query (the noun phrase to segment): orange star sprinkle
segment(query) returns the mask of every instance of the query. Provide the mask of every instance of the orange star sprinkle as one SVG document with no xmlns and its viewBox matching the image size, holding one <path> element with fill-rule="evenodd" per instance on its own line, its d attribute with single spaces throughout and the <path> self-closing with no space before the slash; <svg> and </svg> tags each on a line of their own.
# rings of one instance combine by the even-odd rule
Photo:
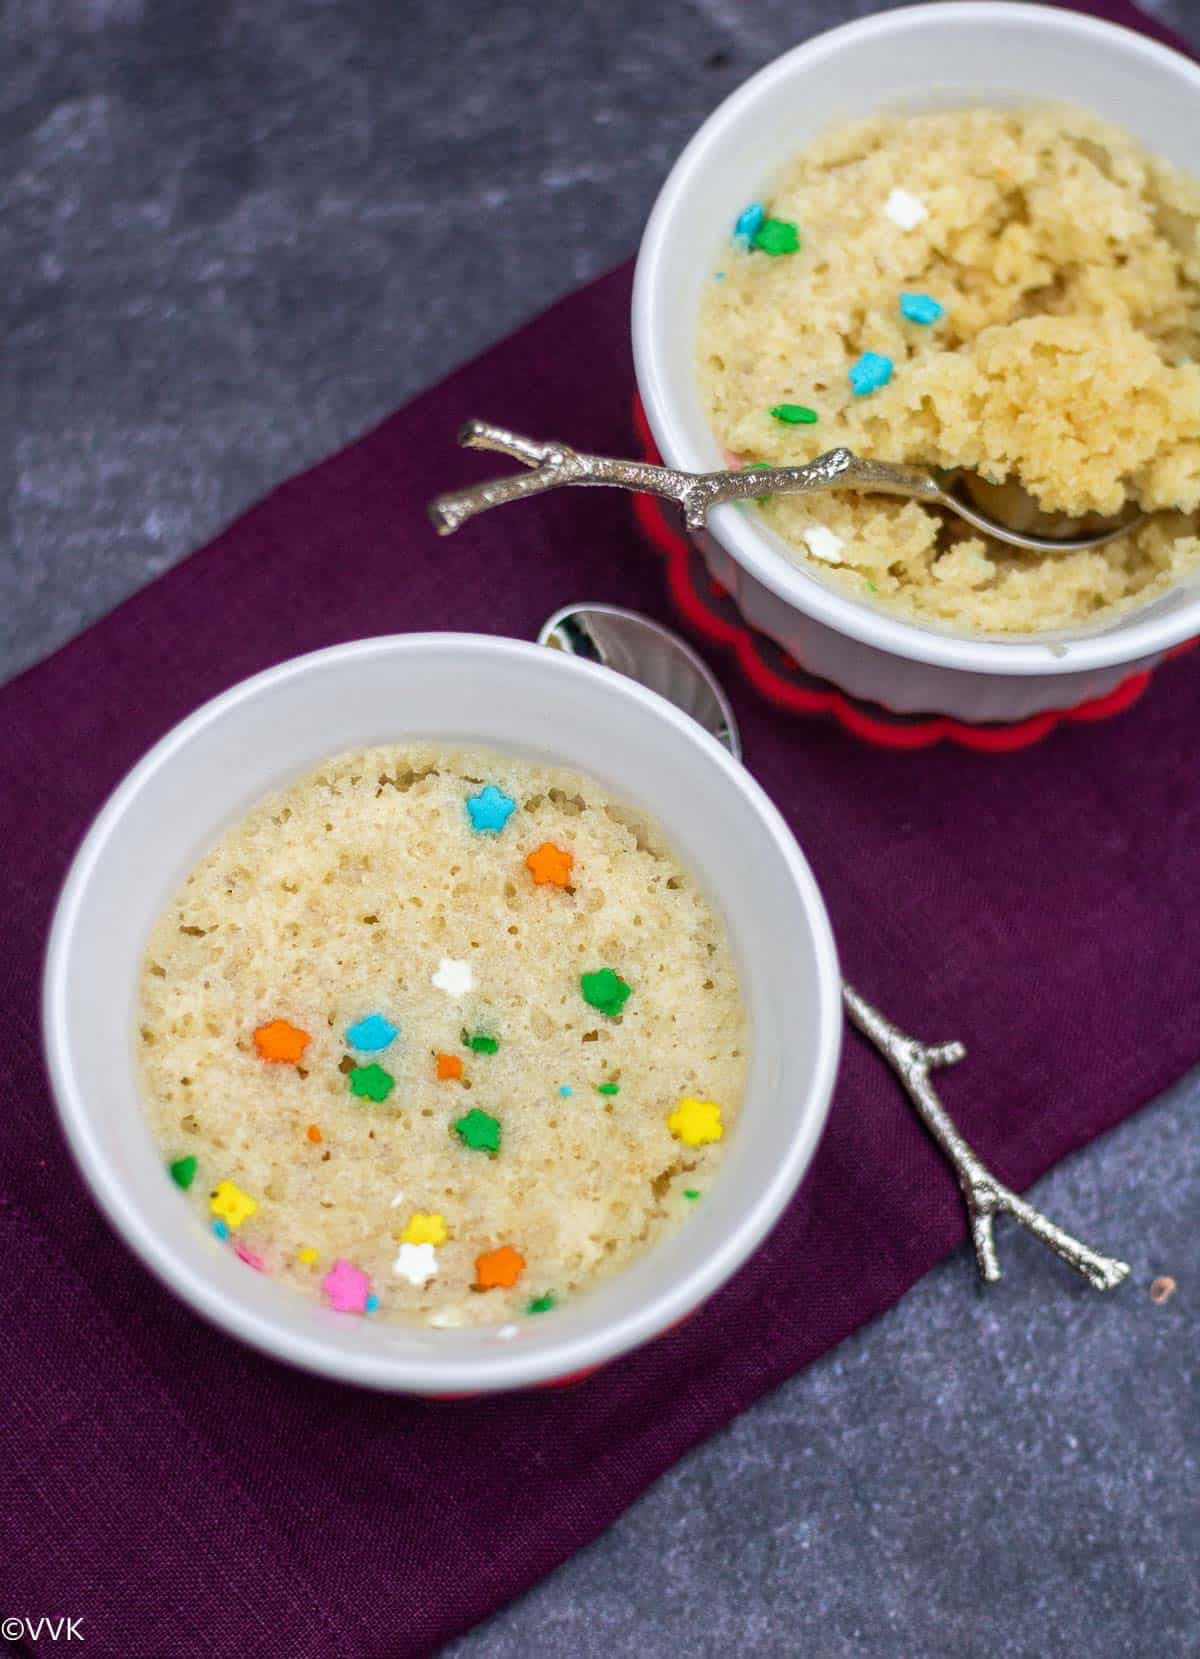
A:
<svg viewBox="0 0 1200 1659">
<path fill-rule="evenodd" d="M 319 1144 L 322 1140 L 322 1134 L 320 1129 L 316 1124 L 308 1126 L 306 1133 L 307 1139 L 314 1144 Z"/>
<path fill-rule="evenodd" d="M 546 842 L 526 857 L 525 862 L 532 874 L 535 885 L 551 884 L 563 889 L 567 886 L 574 861 L 572 853 L 558 847 L 554 843 Z"/>
<path fill-rule="evenodd" d="M 512 1245 L 506 1245 L 476 1257 L 476 1284 L 478 1289 L 510 1288 L 516 1283 L 526 1265 L 523 1257 Z"/>
<path fill-rule="evenodd" d="M 439 1080 L 448 1080 L 461 1079 L 463 1072 L 463 1060 L 458 1056 L 439 1052 L 436 1057 L 437 1076 Z"/>
<path fill-rule="evenodd" d="M 311 1039 L 308 1033 L 281 1019 L 277 1019 L 256 1029 L 253 1034 L 256 1049 L 260 1057 L 269 1061 L 298 1064 Z"/>
</svg>

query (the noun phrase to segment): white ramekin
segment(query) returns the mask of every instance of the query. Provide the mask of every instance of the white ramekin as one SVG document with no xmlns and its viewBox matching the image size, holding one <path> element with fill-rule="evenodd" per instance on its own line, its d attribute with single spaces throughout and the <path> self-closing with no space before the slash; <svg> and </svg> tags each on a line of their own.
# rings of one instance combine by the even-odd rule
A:
<svg viewBox="0 0 1200 1659">
<path fill-rule="evenodd" d="M 389 1390 L 453 1396 L 571 1379 L 678 1323 L 735 1271 L 776 1221 L 808 1166 L 825 1118 L 838 1061 L 841 1023 L 838 963 L 826 913 L 811 872 L 782 818 L 750 775 L 692 720 L 662 698 L 612 671 L 536 646 L 498 638 L 447 634 L 384 638 L 338 647 L 285 663 L 233 688 L 178 725 L 130 772 L 103 809 L 74 860 L 54 918 L 44 979 L 44 1041 L 61 1120 L 78 1165 L 113 1227 L 166 1285 L 219 1326 L 279 1358 L 325 1375 Z M 745 1106 L 719 1178 L 684 1228 L 619 1277 L 501 1339 L 496 1329 L 419 1331 L 333 1312 L 250 1270 L 195 1222 L 164 1172 L 139 1103 L 134 1064 L 134 1003 L 140 960 L 153 917 L 201 852 L 262 795 L 320 759 L 351 747 L 407 738 L 478 740 L 586 770 L 659 819 L 720 908 L 730 930 L 750 1019 L 753 1048 Z"/>
<path fill-rule="evenodd" d="M 774 61 L 733 93 L 700 128 L 671 171 L 651 214 L 640 248 L 634 285 L 633 338 L 639 391 L 658 447 L 669 465 L 702 471 L 725 464 L 700 404 L 693 366 L 698 303 L 739 210 L 764 191 L 785 161 L 824 127 L 862 115 L 969 103 L 1073 100 L 1114 121 L 1175 164 L 1195 171 L 1200 123 L 1200 67 L 1141 35 L 1070 12 L 1038 6 L 969 0 L 888 11 L 822 34 Z M 780 642 L 806 668 L 852 693 L 900 712 L 934 712 L 978 722 L 1014 720 L 1099 696 L 1200 630 L 1200 588 L 1183 586 L 1096 630 L 1013 638 L 971 636 L 910 623 L 849 596 L 787 558 L 782 542 L 754 515 L 728 504 L 715 510 L 700 544 L 713 575 L 734 594 L 746 620 Z"/>
</svg>

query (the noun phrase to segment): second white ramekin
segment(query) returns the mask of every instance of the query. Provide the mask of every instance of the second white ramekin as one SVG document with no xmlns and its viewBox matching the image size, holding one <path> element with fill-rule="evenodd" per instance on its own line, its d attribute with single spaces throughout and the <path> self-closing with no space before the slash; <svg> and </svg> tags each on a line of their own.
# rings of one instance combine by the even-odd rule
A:
<svg viewBox="0 0 1200 1659">
<path fill-rule="evenodd" d="M 973 0 L 888 11 L 822 34 L 778 58 L 731 95 L 702 126 L 674 166 L 655 204 L 639 251 L 633 301 L 633 338 L 639 390 L 655 440 L 668 465 L 702 471 L 725 464 L 700 403 L 694 371 L 694 343 L 699 299 L 739 210 L 763 191 L 786 160 L 825 127 L 866 114 L 971 103 L 1073 100 L 1122 125 L 1151 149 L 1185 169 L 1196 170 L 1200 119 L 1200 68 L 1185 57 L 1130 31 L 1069 12 L 1040 6 Z M 758 517 L 729 504 L 714 511 L 700 544 L 713 575 L 734 594 L 746 620 L 780 642 L 803 666 L 853 694 L 897 711 L 943 713 L 971 722 L 1011 721 L 1101 696 L 1135 671 L 1154 664 L 1171 647 L 1200 633 L 1200 586 L 1183 586 L 1094 630 L 1015 638 L 981 637 L 921 626 L 854 599 L 795 563 Z"/>
</svg>

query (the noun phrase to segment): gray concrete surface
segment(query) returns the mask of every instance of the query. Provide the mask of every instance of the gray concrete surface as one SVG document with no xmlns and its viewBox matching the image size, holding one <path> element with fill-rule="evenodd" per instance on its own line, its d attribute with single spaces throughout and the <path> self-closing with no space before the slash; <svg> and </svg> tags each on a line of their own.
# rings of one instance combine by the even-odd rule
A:
<svg viewBox="0 0 1200 1659">
<path fill-rule="evenodd" d="M 659 180 L 697 121 L 749 71 L 814 29 L 876 8 L 862 0 L 578 0 L 570 7 L 475 0 L 316 4 L 308 0 L 10 0 L 0 17 L 0 298 L 5 332 L 0 419 L 5 470 L 0 568 L 0 677 L 33 661 L 196 545 L 276 481 L 330 450 L 552 299 L 630 252 Z M 857 1655 L 1174 1655 L 1200 1651 L 1197 1501 L 1198 1082 L 1195 1078 L 1051 1176 L 1040 1195 L 1057 1216 L 1135 1263 L 1134 1283 L 1107 1302 L 1094 1297 L 1023 1236 L 1005 1235 L 1007 1281 L 981 1297 L 961 1256 L 929 1276 L 898 1308 L 759 1405 L 670 1474 L 597 1543 L 451 1650 L 466 1659 L 538 1654 Z M 1178 0 L 1160 12 L 1200 36 L 1195 0 Z M 1179 1281 L 1172 1301 L 1154 1306 L 1147 1285 L 1160 1272 Z"/>
</svg>

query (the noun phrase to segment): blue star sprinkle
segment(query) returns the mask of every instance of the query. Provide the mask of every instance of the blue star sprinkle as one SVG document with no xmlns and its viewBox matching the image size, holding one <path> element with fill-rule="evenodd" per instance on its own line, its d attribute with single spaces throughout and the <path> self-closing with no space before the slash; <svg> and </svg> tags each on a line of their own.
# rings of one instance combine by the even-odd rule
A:
<svg viewBox="0 0 1200 1659">
<path fill-rule="evenodd" d="M 466 800 L 466 808 L 470 818 L 472 829 L 478 833 L 498 833 L 503 830 L 516 805 L 515 800 L 505 795 L 494 786 L 489 784 L 477 795 Z"/>
<path fill-rule="evenodd" d="M 900 298 L 900 310 L 906 320 L 922 325 L 930 325 L 938 321 L 944 314 L 944 306 L 927 294 L 910 292 L 902 292 Z"/>
<path fill-rule="evenodd" d="M 849 378 L 855 395 L 864 396 L 887 385 L 892 375 L 894 366 L 892 360 L 886 356 L 872 352 L 865 352 L 849 371 Z"/>
<path fill-rule="evenodd" d="M 765 220 L 765 210 L 760 203 L 754 202 L 743 210 L 736 221 L 733 233 L 733 240 L 748 247 Z"/>
<path fill-rule="evenodd" d="M 372 1013 L 346 1029 L 345 1038 L 347 1045 L 361 1052 L 378 1052 L 388 1047 L 397 1037 L 399 1028 L 386 1019 L 382 1014 Z"/>
</svg>

